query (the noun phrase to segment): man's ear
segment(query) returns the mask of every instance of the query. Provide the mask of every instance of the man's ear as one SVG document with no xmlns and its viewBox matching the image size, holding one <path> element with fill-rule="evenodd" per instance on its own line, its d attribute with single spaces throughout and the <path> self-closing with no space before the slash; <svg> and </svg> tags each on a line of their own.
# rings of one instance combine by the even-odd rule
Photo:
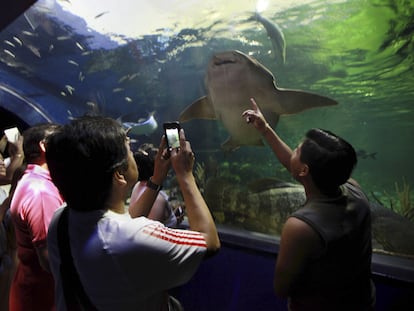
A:
<svg viewBox="0 0 414 311">
<path fill-rule="evenodd" d="M 299 176 L 303 177 L 308 175 L 309 173 L 309 166 L 307 164 L 303 164 L 302 168 L 299 174 Z"/>
<path fill-rule="evenodd" d="M 39 146 L 42 152 L 45 153 L 46 151 L 46 147 L 45 142 L 46 141 L 42 140 L 39 142 Z"/>
<path fill-rule="evenodd" d="M 121 185 L 126 185 L 127 183 L 127 182 L 124 175 L 120 172 L 119 171 L 115 171 L 113 176 L 114 180 L 114 182 L 119 183 Z"/>
</svg>

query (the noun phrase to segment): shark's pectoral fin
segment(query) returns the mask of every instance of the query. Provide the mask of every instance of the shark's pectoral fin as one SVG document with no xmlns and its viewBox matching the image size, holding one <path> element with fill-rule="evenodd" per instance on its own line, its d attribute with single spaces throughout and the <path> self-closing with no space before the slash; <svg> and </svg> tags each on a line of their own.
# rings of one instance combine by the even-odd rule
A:
<svg viewBox="0 0 414 311">
<path fill-rule="evenodd" d="M 179 117 L 179 121 L 181 122 L 185 122 L 194 119 L 207 119 L 216 120 L 217 118 L 215 112 L 211 103 L 206 96 L 203 96 L 184 109 L 181 113 Z"/>
<path fill-rule="evenodd" d="M 281 106 L 281 114 L 293 114 L 301 112 L 305 110 L 318 107 L 327 106 L 337 105 L 338 103 L 334 100 L 330 98 L 313 93 L 297 90 L 282 89 L 278 89 L 276 93 L 277 99 Z"/>
</svg>

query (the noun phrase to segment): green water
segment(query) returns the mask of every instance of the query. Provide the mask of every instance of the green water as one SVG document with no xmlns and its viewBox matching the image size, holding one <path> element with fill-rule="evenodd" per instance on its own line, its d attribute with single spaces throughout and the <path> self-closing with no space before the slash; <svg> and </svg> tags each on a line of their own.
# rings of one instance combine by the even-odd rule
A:
<svg viewBox="0 0 414 311">
<path fill-rule="evenodd" d="M 181 35 L 179 43 L 160 63 L 145 65 L 148 80 L 136 86 L 148 111 L 156 110 L 163 119 L 176 119 L 181 111 L 195 99 L 205 94 L 203 80 L 207 63 L 212 53 L 223 50 L 236 49 L 252 55 L 274 73 L 278 87 L 295 88 L 314 92 L 334 98 L 339 102 L 339 106 L 310 110 L 294 115 L 281 117 L 276 130 L 294 148 L 309 128 L 316 127 L 328 129 L 342 136 L 353 144 L 356 150 L 376 157 L 360 157 L 354 176 L 361 184 L 368 194 L 375 193 L 378 198 L 384 199 L 390 197 L 397 202 L 394 184 L 414 186 L 413 140 L 414 134 L 414 46 L 413 33 L 414 2 L 410 1 L 314 1 L 295 5 L 288 1 L 290 5 L 281 10 L 276 0 L 261 14 L 280 26 L 286 39 L 286 64 L 278 63 L 271 42 L 262 26 L 258 22 L 246 21 L 252 14 L 251 4 L 238 8 L 239 13 L 211 14 L 191 27 L 191 35 Z M 289 180 L 289 175 L 281 168 L 268 148 L 243 147 L 230 155 L 220 154 L 220 144 L 229 136 L 219 122 L 197 120 L 188 122 L 184 126 L 198 156 L 199 161 L 205 162 L 212 158 L 224 167 L 233 162 L 233 172 L 242 180 L 271 175 Z M 221 7 L 217 6 L 211 11 L 220 12 Z M 153 79 L 154 72 L 158 70 L 159 74 Z M 170 35 L 171 29 L 167 32 L 164 28 L 164 34 Z M 159 132 L 152 137 L 159 137 Z M 222 4 L 224 12 L 226 4 Z M 176 33 L 183 29 L 175 29 Z"/>
<path fill-rule="evenodd" d="M 357 151 L 362 150 L 369 154 L 375 153 L 375 158 L 359 158 L 359 163 L 354 175 L 368 192 L 395 193 L 395 182 L 402 184 L 403 177 L 408 185 L 414 185 L 414 162 L 412 162 L 414 129 L 414 109 L 413 105 L 414 85 L 413 55 L 414 44 L 413 37 L 414 29 L 412 17 L 414 13 L 414 4 L 409 1 L 347 1 L 332 3 L 328 1 L 316 1 L 308 5 L 298 6 L 282 12 L 266 12 L 266 16 L 277 23 L 283 28 L 287 47 L 287 61 L 284 65 L 276 63 L 270 54 L 265 53 L 271 49 L 271 44 L 262 28 L 243 29 L 247 41 L 256 39 L 260 44 L 256 47 L 242 45 L 238 42 L 225 39 L 221 42 L 214 38 L 205 44 L 210 50 L 224 48 L 216 45 L 224 44 L 227 49 L 232 46 L 245 52 L 253 51 L 255 56 L 274 73 L 278 86 L 308 90 L 335 98 L 339 102 L 338 106 L 311 110 L 291 116 L 282 116 L 277 127 L 278 132 L 291 146 L 295 146 L 302 138 L 306 130 L 312 127 L 319 127 L 331 130 L 342 136 L 351 142 Z M 232 157 L 242 159 L 250 153 L 245 148 L 237 151 Z M 204 136 L 212 130 L 188 126 L 200 136 Z M 268 159 L 269 149 L 261 150 L 260 148 L 252 153 Z M 253 163 L 260 166 L 263 162 L 253 158 Z M 227 135 L 222 131 L 221 142 Z M 217 142 L 211 142 L 209 148 Z M 194 138 L 198 135 L 191 133 Z"/>
</svg>

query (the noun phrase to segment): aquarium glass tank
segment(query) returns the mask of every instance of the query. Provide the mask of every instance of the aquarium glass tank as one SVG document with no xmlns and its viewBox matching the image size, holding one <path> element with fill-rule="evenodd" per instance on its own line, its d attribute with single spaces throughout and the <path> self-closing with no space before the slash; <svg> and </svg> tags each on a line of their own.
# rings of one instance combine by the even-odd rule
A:
<svg viewBox="0 0 414 311">
<path fill-rule="evenodd" d="M 248 131 L 240 112 L 250 107 L 250 97 L 254 97 L 279 135 L 293 148 L 302 140 L 307 130 L 316 127 L 330 130 L 348 140 L 357 150 L 358 164 L 353 176 L 362 186 L 372 204 L 374 251 L 394 256 L 414 258 L 414 160 L 414 2 L 409 0 L 285 0 L 278 1 L 160 0 L 145 1 L 127 0 L 43 0 L 36 3 L 0 31 L 0 108 L 2 128 L 17 124 L 21 130 L 36 123 L 46 121 L 64 123 L 85 113 L 106 115 L 116 119 L 130 130 L 133 150 L 144 143 L 160 144 L 163 122 L 179 120 L 196 155 L 195 176 L 218 225 L 232 230 L 253 232 L 266 236 L 278 236 L 286 217 L 305 202 L 303 190 L 280 164 L 269 147 Z M 181 200 L 172 174 L 164 186 L 174 200 Z M 294 89 L 296 92 L 276 91 L 271 79 L 279 89 Z"/>
</svg>

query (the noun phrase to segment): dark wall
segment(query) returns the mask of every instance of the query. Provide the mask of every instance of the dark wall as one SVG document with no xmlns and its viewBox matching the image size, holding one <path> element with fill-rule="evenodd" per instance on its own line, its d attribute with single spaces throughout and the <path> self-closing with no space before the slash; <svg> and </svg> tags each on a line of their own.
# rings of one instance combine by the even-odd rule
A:
<svg viewBox="0 0 414 311">
<path fill-rule="evenodd" d="M 16 126 L 21 130 L 23 130 L 29 127 L 25 122 L 21 120 L 21 118 L 7 110 L 1 107 L 0 108 L 0 130 L 4 130 L 4 129 Z"/>
<path fill-rule="evenodd" d="M 276 310 L 287 311 L 286 300 L 277 298 L 273 292 L 273 275 L 276 256 L 266 252 L 254 251 L 250 249 L 223 243 L 221 251 L 215 257 L 205 260 L 198 271 L 188 284 L 170 291 L 173 295 L 181 301 L 186 311 L 259 311 Z M 414 283 L 395 280 L 391 276 L 381 275 L 373 275 L 377 291 L 376 311 L 389 311 L 410 310 L 414 305 Z"/>
</svg>

